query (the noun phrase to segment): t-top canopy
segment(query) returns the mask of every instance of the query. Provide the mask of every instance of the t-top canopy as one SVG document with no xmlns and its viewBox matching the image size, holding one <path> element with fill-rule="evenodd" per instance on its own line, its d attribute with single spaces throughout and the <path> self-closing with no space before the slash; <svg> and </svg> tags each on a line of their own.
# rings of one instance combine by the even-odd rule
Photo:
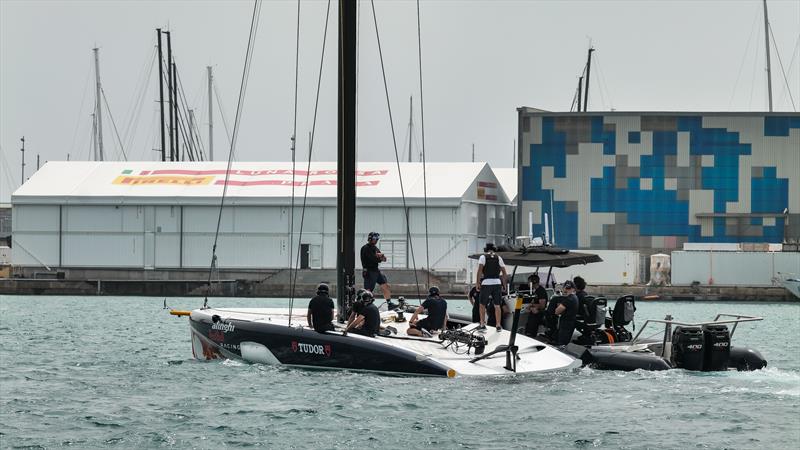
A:
<svg viewBox="0 0 800 450">
<path fill-rule="evenodd" d="M 541 248 L 529 248 L 523 251 L 499 251 L 495 253 L 503 259 L 505 264 L 517 266 L 544 267 L 567 267 L 575 265 L 602 262 L 602 258 L 595 254 L 574 252 L 564 249 L 552 247 L 543 247 Z M 478 259 L 483 253 L 468 256 L 472 259 Z"/>
</svg>

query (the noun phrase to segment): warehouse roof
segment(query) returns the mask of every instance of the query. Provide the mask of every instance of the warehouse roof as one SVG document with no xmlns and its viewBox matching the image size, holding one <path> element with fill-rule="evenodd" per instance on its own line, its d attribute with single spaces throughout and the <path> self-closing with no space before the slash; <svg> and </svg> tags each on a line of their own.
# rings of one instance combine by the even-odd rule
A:
<svg viewBox="0 0 800 450">
<path fill-rule="evenodd" d="M 226 162 L 75 162 L 48 162 L 12 195 L 12 203 L 65 204 L 69 203 L 130 204 L 152 203 L 157 204 L 204 204 L 217 203 L 225 185 Z M 334 204 L 336 195 L 336 162 L 312 162 L 308 172 L 306 162 L 297 164 L 293 171 L 291 162 L 235 162 L 228 175 L 227 204 L 255 204 L 276 203 L 285 204 L 285 200 L 291 197 L 293 184 L 295 197 L 302 197 L 307 187 L 309 200 L 314 204 Z M 507 204 L 510 200 L 487 163 L 427 163 L 427 198 L 435 204 L 469 201 Z M 402 202 L 399 172 L 402 176 L 405 197 L 412 204 L 422 203 L 423 195 L 423 163 L 400 163 L 400 173 L 395 162 L 359 162 L 357 173 L 357 194 L 360 204 L 392 204 Z"/>
<path fill-rule="evenodd" d="M 515 202 L 517 196 L 518 186 L 518 168 L 492 168 L 492 169 L 502 188 L 511 202 Z"/>
</svg>

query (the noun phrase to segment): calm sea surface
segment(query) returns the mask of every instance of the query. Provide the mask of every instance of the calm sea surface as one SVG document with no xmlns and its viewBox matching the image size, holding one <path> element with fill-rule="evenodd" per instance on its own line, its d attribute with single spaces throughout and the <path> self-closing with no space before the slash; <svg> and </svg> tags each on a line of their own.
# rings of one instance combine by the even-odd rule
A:
<svg viewBox="0 0 800 450">
<path fill-rule="evenodd" d="M 707 320 L 717 312 L 763 315 L 765 321 L 738 327 L 734 342 L 760 349 L 769 362 L 768 368 L 757 372 L 695 373 L 678 370 L 666 372 L 605 372 L 583 369 L 569 373 L 495 379 L 427 379 L 344 372 L 317 372 L 232 362 L 203 362 L 192 360 L 187 319 L 169 316 L 162 308 L 162 298 L 0 296 L 0 448 L 218 448 L 229 447 L 308 448 L 728 448 L 799 448 L 800 437 L 800 304 L 639 303 L 638 323 L 670 313 L 678 320 Z M 212 306 L 285 306 L 287 301 L 250 299 L 211 299 Z M 171 307 L 183 309 L 199 308 L 203 299 L 169 299 Z M 466 310 L 462 301 L 450 301 L 451 306 Z"/>
</svg>

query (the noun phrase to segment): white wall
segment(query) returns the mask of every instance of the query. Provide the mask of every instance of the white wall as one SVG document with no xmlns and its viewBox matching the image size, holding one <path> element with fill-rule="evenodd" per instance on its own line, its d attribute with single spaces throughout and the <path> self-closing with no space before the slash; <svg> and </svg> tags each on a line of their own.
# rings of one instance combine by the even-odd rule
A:
<svg viewBox="0 0 800 450">
<path fill-rule="evenodd" d="M 672 251 L 672 285 L 690 285 L 694 280 L 706 285 L 713 279 L 713 284 L 722 285 L 773 286 L 772 278 L 778 276 L 778 272 L 800 274 L 800 252 L 725 252 L 695 251 Z"/>
<path fill-rule="evenodd" d="M 197 268 L 209 267 L 219 211 L 217 206 L 89 205 L 64 205 L 61 209 L 61 246 L 59 250 L 59 206 L 14 205 L 14 260 L 16 264 L 31 266 L 50 265 L 66 267 Z M 288 206 L 228 206 L 223 209 L 217 248 L 218 266 L 229 268 L 283 268 L 289 264 L 289 248 L 295 262 L 300 243 L 312 245 L 317 265 L 326 268 L 335 268 L 337 239 L 335 207 L 309 206 L 303 219 L 303 237 L 299 235 L 301 216 L 300 208 L 295 210 L 293 242 L 288 243 L 289 211 Z M 484 239 L 478 244 L 475 236 L 464 236 L 462 230 L 475 227 L 470 215 L 464 215 L 457 207 L 429 207 L 428 212 L 430 262 L 433 268 L 440 270 L 462 270 L 469 264 L 466 257 L 483 244 Z M 357 214 L 356 250 L 365 243 L 368 231 L 381 232 L 381 247 L 390 259 L 383 267 L 401 268 L 412 267 L 405 217 L 402 207 L 358 207 Z M 423 207 L 411 207 L 410 212 L 413 250 L 417 268 L 426 267 L 425 216 Z M 360 269 L 360 259 L 356 254 L 356 264 Z"/>
</svg>

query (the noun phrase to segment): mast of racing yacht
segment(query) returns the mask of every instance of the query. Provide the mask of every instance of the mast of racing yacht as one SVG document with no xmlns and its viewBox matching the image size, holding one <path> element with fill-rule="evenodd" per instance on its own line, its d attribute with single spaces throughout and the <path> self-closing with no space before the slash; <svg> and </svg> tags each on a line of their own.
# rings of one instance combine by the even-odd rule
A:
<svg viewBox="0 0 800 450">
<path fill-rule="evenodd" d="M 770 52 L 769 35 L 769 26 L 767 5 L 766 0 L 763 0 L 764 18 L 765 27 L 766 63 L 766 70 L 768 90 L 769 108 L 769 112 L 773 112 L 773 102 L 772 95 L 771 74 Z"/>
<path fill-rule="evenodd" d="M 355 239 L 356 190 L 355 181 L 356 160 L 355 155 L 356 121 L 356 46 L 357 2 L 350 0 L 339 0 L 338 91 L 337 174 L 337 232 L 338 236 L 337 269 L 337 299 L 338 321 L 343 322 L 346 318 L 346 299 L 351 301 L 354 293 Z"/>
</svg>

